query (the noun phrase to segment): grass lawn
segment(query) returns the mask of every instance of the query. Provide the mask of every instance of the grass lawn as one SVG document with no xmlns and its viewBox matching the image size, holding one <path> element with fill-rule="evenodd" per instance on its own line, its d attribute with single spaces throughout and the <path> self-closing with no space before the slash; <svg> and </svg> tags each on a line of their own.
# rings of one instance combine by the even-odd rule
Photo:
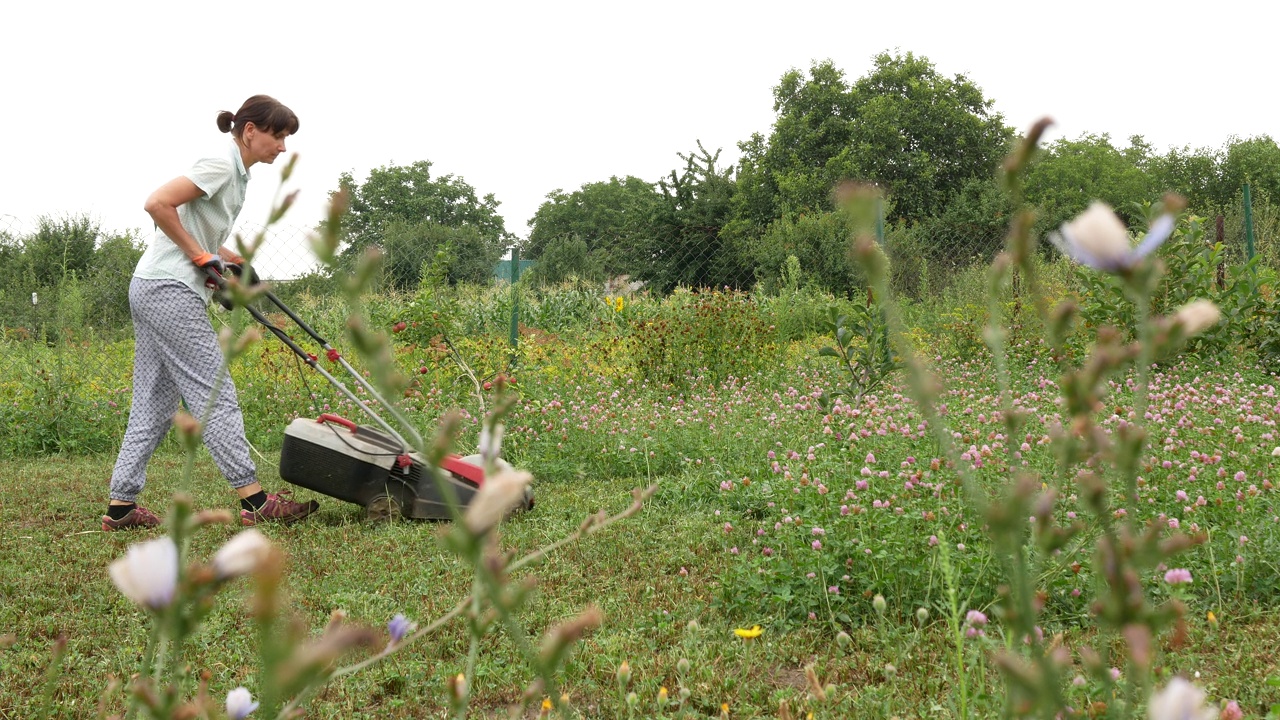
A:
<svg viewBox="0 0 1280 720">
<path fill-rule="evenodd" d="M 721 605 L 718 585 L 736 558 L 727 552 L 715 497 L 700 489 L 696 473 L 661 478 L 661 489 L 640 515 L 559 551 L 533 570 L 540 590 L 523 619 L 535 634 L 593 604 L 604 612 L 604 625 L 584 640 L 570 661 L 565 681 L 573 709 L 582 717 L 655 717 L 658 687 L 688 688 L 687 717 L 719 716 L 725 703 L 732 717 L 775 716 L 782 698 L 821 717 L 956 717 L 954 649 L 936 612 L 918 633 L 909 618 L 894 618 L 889 627 L 854 623 L 850 650 L 841 652 L 824 624 L 767 624 L 760 639 L 745 642 L 731 632 L 746 620 Z M 135 669 L 146 639 L 146 616 L 110 585 L 105 566 L 148 533 L 104 534 L 98 530 L 113 456 L 55 457 L 0 463 L 4 552 L 0 557 L 0 631 L 14 643 L 0 652 L 0 718 L 27 718 L 39 695 L 53 639 L 64 633 L 70 644 L 54 699 L 56 717 L 94 717 L 109 676 L 126 677 Z M 264 528 L 289 557 L 286 586 L 294 613 L 318 632 L 334 609 L 344 609 L 352 620 L 381 627 L 396 611 L 425 622 L 453 607 L 469 588 L 469 575 L 436 540 L 444 526 L 429 524 L 369 525 L 357 507 L 321 496 L 322 513 L 300 526 Z M 357 718 L 442 717 L 446 680 L 465 666 L 467 643 L 463 628 L 455 623 L 380 665 L 330 686 L 309 706 L 307 717 Z M 1235 697 L 1252 713 L 1277 698 L 1263 680 L 1279 674 L 1280 618 L 1264 610 L 1224 612 L 1216 629 L 1192 617 L 1188 641 L 1164 654 L 1162 672 L 1197 673 L 1212 697 Z M 631 488 L 649 483 L 647 478 L 538 482 L 536 511 L 503 525 L 502 544 L 516 551 L 529 551 L 569 532 L 590 512 L 625 508 Z M 240 580 L 225 593 L 186 655 L 192 667 L 209 671 L 215 698 L 238 685 L 255 686 L 255 645 L 246 607 L 248 583 Z M 531 677 L 511 643 L 499 632 L 483 648 L 472 697 L 476 716 L 501 716 Z M 170 454 L 154 458 L 144 500 L 160 511 L 174 491 L 188 490 L 201 508 L 233 508 L 232 496 L 206 455 L 198 462 L 191 488 L 180 488 L 182 457 Z M 972 712 L 978 716 L 997 714 L 1003 687 L 977 653 L 965 652 Z M 196 534 L 193 556 L 207 559 L 235 530 L 216 526 Z M 638 704 L 629 716 L 614 674 L 622 661 L 630 662 Z M 808 665 L 837 690 L 822 704 L 807 696 L 804 669 Z M 1088 629 L 1067 629 L 1063 641 L 1069 645 L 1088 637 Z M 263 463 L 259 470 L 272 490 L 274 469 Z M 106 701 L 109 713 L 123 708 L 119 693 Z M 898 662 L 896 676 L 886 677 L 886 659 Z M 690 660 L 687 674 L 676 671 L 681 657 Z M 679 716 L 674 703 L 664 713 Z"/>
</svg>

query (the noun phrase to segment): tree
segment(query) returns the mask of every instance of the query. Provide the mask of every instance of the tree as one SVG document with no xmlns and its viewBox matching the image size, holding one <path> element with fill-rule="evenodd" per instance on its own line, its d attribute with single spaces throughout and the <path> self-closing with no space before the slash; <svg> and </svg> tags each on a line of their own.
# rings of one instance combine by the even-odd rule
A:
<svg viewBox="0 0 1280 720">
<path fill-rule="evenodd" d="M 851 90 L 855 120 L 850 141 L 837 163 L 857 170 L 863 178 L 883 185 L 892 199 L 898 219 L 913 221 L 939 213 L 971 179 L 990 177 L 1011 147 L 1014 133 L 1004 122 L 1001 114 L 992 111 L 993 101 L 985 98 L 980 88 L 962 74 L 945 78 L 924 56 L 878 54 L 872 72 L 854 83 Z"/>
<path fill-rule="evenodd" d="M 99 244 L 94 254 L 91 268 L 88 272 L 84 289 L 85 298 L 94 327 L 125 328 L 131 322 L 128 298 L 129 287 L 133 272 L 144 251 L 144 243 L 136 234 L 128 232 L 107 234 Z"/>
<path fill-rule="evenodd" d="M 392 222 L 399 221 L 409 226 L 430 225 L 475 231 L 467 237 L 480 238 L 487 246 L 498 245 L 505 251 L 515 238 L 506 231 L 502 217 L 497 214 L 498 202 L 492 193 L 478 198 L 475 189 L 461 178 L 450 174 L 432 178 L 430 171 L 433 163 L 423 160 L 408 166 L 386 166 L 373 170 L 365 182 L 357 186 L 351 173 L 343 173 L 339 179 L 339 191 L 345 190 L 348 196 L 349 211 L 343 220 L 342 235 L 345 245 L 341 256 L 349 263 L 371 245 L 382 245 L 384 232 Z M 395 258 L 387 257 L 388 262 L 398 262 Z"/>
<path fill-rule="evenodd" d="M 606 279 L 596 260 L 592 255 L 586 242 L 580 236 L 562 234 L 554 237 L 544 246 L 529 274 L 532 283 L 540 287 L 560 283 L 575 278 L 581 281 L 602 281 Z"/>
<path fill-rule="evenodd" d="M 587 183 L 569 194 L 558 189 L 550 193 L 529 222 L 531 233 L 522 254 L 531 259 L 542 259 L 552 246 L 561 245 L 566 249 L 576 241 L 581 242 L 585 248 L 584 262 L 611 275 L 632 272 L 627 266 L 627 249 L 646 233 L 661 205 L 662 196 L 653 184 L 632 176 L 621 179 L 615 176 L 604 182 Z M 572 253 L 559 259 L 567 262 Z"/>
<path fill-rule="evenodd" d="M 866 286 L 865 275 L 850 253 L 850 239 L 857 228 L 846 212 L 837 210 L 789 213 L 770 224 L 765 232 L 752 246 L 752 255 L 758 279 L 766 282 L 779 279 L 790 258 L 794 258 L 804 276 L 812 278 L 823 288 L 840 295 Z"/>
<path fill-rule="evenodd" d="M 1222 152 L 1208 149 L 1193 150 L 1185 146 L 1181 148 L 1171 148 L 1163 155 L 1154 155 L 1147 160 L 1147 169 L 1154 190 L 1158 192 L 1174 192 L 1186 198 L 1190 211 L 1206 215 L 1215 213 L 1221 204 L 1221 176 L 1220 167 Z"/>
<path fill-rule="evenodd" d="M 649 226 L 649 233 L 636 239 L 629 251 L 629 265 L 638 277 L 661 291 L 668 291 L 679 285 L 698 287 L 742 287 L 752 280 L 748 254 L 722 232 L 731 214 L 736 186 L 732 168 L 717 168 L 720 152 L 709 153 L 699 141 L 695 152 L 677 154 L 685 163 L 685 168 L 673 170 L 658 183 L 663 198 Z"/>
<path fill-rule="evenodd" d="M 990 178 L 1013 142 L 1013 133 L 978 87 L 964 76 L 943 77 L 924 56 L 877 54 L 872 72 L 850 85 L 830 60 L 813 63 L 807 77 L 797 69 L 786 72 L 774 90 L 774 111 L 778 114 L 768 139 L 759 134 L 738 145 L 742 153 L 737 175 L 738 189 L 725 235 L 751 246 L 774 221 L 789 214 L 832 211 L 831 190 L 841 180 L 851 178 L 877 182 L 888 192 L 897 220 L 916 221 L 940 212 L 973 178 Z"/>
<path fill-rule="evenodd" d="M 1215 199 L 1219 207 L 1229 206 L 1239 197 L 1244 184 L 1249 183 L 1254 190 L 1259 190 L 1272 198 L 1280 198 L 1280 147 L 1268 134 L 1243 140 L 1234 138 L 1228 145 L 1220 164 L 1220 187 Z"/>
<path fill-rule="evenodd" d="M 31 273 L 37 285 L 45 287 L 58 285 L 63 279 L 73 274 L 85 277 L 92 261 L 100 234 L 100 224 L 88 216 L 81 215 L 57 218 L 46 216 L 39 218 L 37 230 L 24 240 L 23 262 Z"/>
<path fill-rule="evenodd" d="M 1123 219 L 1130 223 L 1144 221 L 1136 212 L 1132 204 L 1149 200 L 1160 191 L 1153 186 L 1152 178 L 1144 169 L 1150 148 L 1139 136 L 1131 137 L 1129 147 L 1122 149 L 1113 146 L 1109 135 L 1086 134 L 1075 140 L 1061 139 L 1053 143 L 1032 161 L 1027 173 L 1025 184 L 1026 200 L 1040 209 L 1040 231 L 1047 231 L 1060 225 L 1086 209 L 1092 200 L 1101 200 L 1111 205 Z"/>
<path fill-rule="evenodd" d="M 417 289 L 422 278 L 424 264 L 445 263 L 443 275 L 452 286 L 461 283 L 487 283 L 491 281 L 495 265 L 499 262 L 506 248 L 501 242 L 484 237 L 477 228 L 468 226 L 457 227 L 426 221 L 414 223 L 396 218 L 383 225 L 381 245 L 385 254 L 383 276 L 392 288 L 405 291 Z"/>
</svg>

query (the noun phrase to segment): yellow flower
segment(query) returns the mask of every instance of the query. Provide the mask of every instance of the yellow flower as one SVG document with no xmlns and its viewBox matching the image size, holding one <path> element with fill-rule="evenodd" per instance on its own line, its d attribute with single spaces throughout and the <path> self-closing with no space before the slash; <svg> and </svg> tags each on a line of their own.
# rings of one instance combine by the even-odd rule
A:
<svg viewBox="0 0 1280 720">
<path fill-rule="evenodd" d="M 722 717 L 729 717 L 729 704 L 726 702 L 720 706 Z"/>
<path fill-rule="evenodd" d="M 1212 611 L 1208 611 L 1207 616 L 1208 623 L 1212 626 L 1216 628 L 1218 623 L 1217 619 L 1215 615 Z"/>
<path fill-rule="evenodd" d="M 552 703 L 548 697 L 543 700 L 541 704 L 541 710 L 548 711 L 552 709 Z"/>
<path fill-rule="evenodd" d="M 763 631 L 761 626 L 757 624 L 749 629 L 745 629 L 739 628 L 734 630 L 734 634 L 743 639 L 753 639 L 759 637 Z"/>
</svg>

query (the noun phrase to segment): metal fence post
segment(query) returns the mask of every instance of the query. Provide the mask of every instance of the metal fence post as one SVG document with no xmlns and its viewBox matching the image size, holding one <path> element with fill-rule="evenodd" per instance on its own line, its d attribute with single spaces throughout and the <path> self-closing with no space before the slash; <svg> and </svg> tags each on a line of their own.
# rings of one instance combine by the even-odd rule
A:
<svg viewBox="0 0 1280 720">
<path fill-rule="evenodd" d="M 1220 248 L 1224 247 L 1225 229 L 1224 220 L 1224 216 L 1220 214 L 1216 216 L 1216 245 Z M 1217 268 L 1216 281 L 1219 292 L 1223 290 L 1225 282 L 1225 254 L 1221 254 Z"/>
<path fill-rule="evenodd" d="M 875 231 L 878 244 L 883 248 L 885 243 L 885 227 L 883 205 L 883 198 L 877 197 L 875 202 L 876 208 L 876 220 Z"/>
<path fill-rule="evenodd" d="M 1243 202 L 1246 246 L 1247 260 L 1252 260 L 1255 254 L 1254 233 L 1252 213 L 1250 185 L 1246 182 L 1243 187 Z"/>
<path fill-rule="evenodd" d="M 510 331 L 509 341 L 511 346 L 509 367 L 515 367 L 518 349 L 518 317 L 519 295 L 515 285 L 519 278 L 520 267 L 519 252 L 518 248 L 513 247 L 511 255 L 511 282 L 512 304 Z"/>
</svg>

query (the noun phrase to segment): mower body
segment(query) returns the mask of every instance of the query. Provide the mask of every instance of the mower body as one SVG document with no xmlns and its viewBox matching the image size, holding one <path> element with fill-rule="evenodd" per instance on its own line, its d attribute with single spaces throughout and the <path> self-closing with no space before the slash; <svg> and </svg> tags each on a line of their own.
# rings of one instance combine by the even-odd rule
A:
<svg viewBox="0 0 1280 720">
<path fill-rule="evenodd" d="M 364 507 L 371 519 L 388 520 L 400 517 L 424 520 L 451 520 L 447 493 L 451 491 L 459 508 L 466 509 L 485 480 L 479 456 L 447 456 L 439 468 L 431 468 L 417 452 L 405 452 L 402 445 L 394 438 L 335 416 L 325 415 L 318 419 L 296 418 L 286 428 L 280 462 L 280 475 L 285 481 Z M 529 493 L 521 506 L 512 510 L 530 509 L 534 502 Z"/>
</svg>

